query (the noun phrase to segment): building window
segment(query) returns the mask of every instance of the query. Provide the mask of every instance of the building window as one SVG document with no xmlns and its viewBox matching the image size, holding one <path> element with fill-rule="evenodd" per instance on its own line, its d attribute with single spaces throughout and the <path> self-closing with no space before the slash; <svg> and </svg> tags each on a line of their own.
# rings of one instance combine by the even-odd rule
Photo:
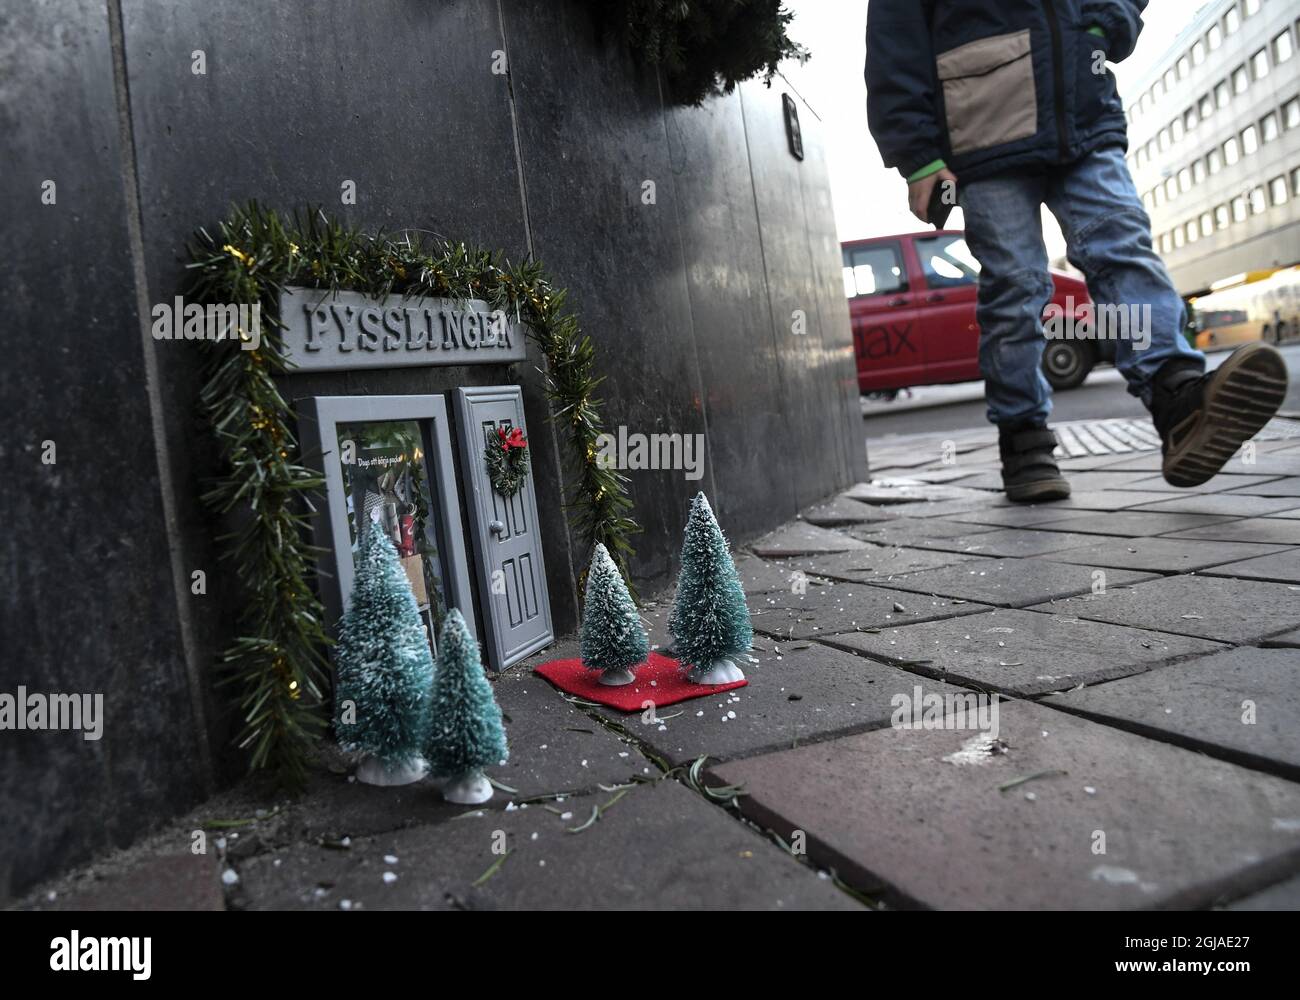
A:
<svg viewBox="0 0 1300 1000">
<path fill-rule="evenodd" d="M 1280 131 L 1278 117 L 1276 112 L 1268 112 L 1260 122 L 1260 132 L 1261 142 L 1265 143 L 1270 142 L 1277 138 Z"/>
<path fill-rule="evenodd" d="M 1243 156 L 1253 154 L 1257 149 L 1259 144 L 1258 139 L 1258 132 L 1256 126 L 1252 125 L 1246 127 L 1241 133 L 1241 151 Z"/>
<path fill-rule="evenodd" d="M 1206 158 L 1207 167 L 1210 175 L 1216 175 L 1222 168 L 1222 157 L 1219 149 L 1217 147 L 1209 151 Z"/>
<path fill-rule="evenodd" d="M 1275 63 L 1280 64 L 1288 60 L 1294 52 L 1293 45 L 1289 28 L 1275 37 L 1271 43 Z"/>
<path fill-rule="evenodd" d="M 1230 98 L 1230 91 L 1228 82 L 1224 80 L 1215 85 L 1214 92 L 1214 98 L 1215 104 L 1218 109 L 1222 109 L 1226 107 Z"/>
<path fill-rule="evenodd" d="M 1150 193 L 1152 201 L 1152 208 L 1158 207 L 1161 203 L 1161 188 L 1158 186 L 1153 188 Z"/>
<path fill-rule="evenodd" d="M 1224 142 L 1222 147 L 1225 166 L 1231 166 L 1238 162 L 1240 158 L 1238 143 L 1237 139 L 1233 137 Z"/>
<path fill-rule="evenodd" d="M 1282 105 L 1282 117 L 1285 128 L 1290 129 L 1300 126 L 1300 98 L 1293 98 Z"/>
<path fill-rule="evenodd" d="M 1176 118 L 1170 124 L 1171 144 L 1179 142 L 1182 140 L 1184 133 L 1182 118 Z"/>
<path fill-rule="evenodd" d="M 1184 79 L 1190 75 L 1191 64 L 1188 56 L 1184 55 L 1177 60 L 1176 66 L 1178 79 Z"/>
<path fill-rule="evenodd" d="M 1164 191 L 1166 203 L 1174 200 L 1178 193 L 1177 177 L 1171 176 L 1164 183 Z"/>
<path fill-rule="evenodd" d="M 1142 200 L 1145 208 L 1149 211 L 1153 210 L 1155 206 L 1153 197 L 1151 192 L 1147 192 L 1142 195 Z"/>
<path fill-rule="evenodd" d="M 1246 199 L 1242 195 L 1232 199 L 1231 206 L 1232 216 L 1233 222 L 1243 222 L 1247 217 Z"/>
<path fill-rule="evenodd" d="M 1225 35 L 1230 35 L 1237 31 L 1240 26 L 1240 16 L 1238 10 L 1235 5 L 1228 9 L 1223 19 L 1224 31 Z"/>
<path fill-rule="evenodd" d="M 1291 191 L 1293 196 L 1300 197 L 1300 166 L 1291 170 Z"/>
<path fill-rule="evenodd" d="M 1199 65 L 1204 59 L 1206 54 L 1205 41 L 1199 40 L 1193 44 L 1191 51 L 1191 60 L 1193 65 Z"/>
<path fill-rule="evenodd" d="M 1182 168 L 1177 175 L 1179 192 L 1184 193 L 1190 190 L 1192 186 L 1192 176 L 1189 168 Z"/>
<path fill-rule="evenodd" d="M 1173 232 L 1173 241 L 1175 249 L 1179 249 L 1183 247 L 1185 242 L 1185 231 L 1183 225 L 1178 225 Z"/>
<path fill-rule="evenodd" d="M 1249 194 L 1249 202 L 1251 214 L 1262 214 L 1267 208 L 1267 203 L 1264 186 L 1260 185 L 1252 189 Z"/>
<path fill-rule="evenodd" d="M 1151 97 L 1153 103 L 1157 102 L 1164 92 L 1163 80 L 1157 79 L 1153 85 L 1151 91 Z"/>
<path fill-rule="evenodd" d="M 1183 124 L 1186 132 L 1191 132 L 1196 128 L 1199 122 L 1196 109 L 1193 107 L 1185 110 L 1183 117 Z"/>
<path fill-rule="evenodd" d="M 1207 237 L 1213 234 L 1214 228 L 1214 219 L 1212 213 L 1206 212 L 1200 216 L 1200 223 L 1201 235 Z"/>
<path fill-rule="evenodd" d="M 1213 51 L 1220 47 L 1223 35 L 1221 26 L 1217 23 L 1210 27 L 1206 37 L 1209 50 Z"/>
<path fill-rule="evenodd" d="M 1172 249 L 1172 239 L 1170 233 L 1161 233 L 1160 240 L 1161 251 L 1164 253 L 1169 253 Z"/>
<path fill-rule="evenodd" d="M 1169 132 L 1168 128 L 1163 128 L 1157 135 L 1157 142 L 1159 151 L 1163 152 L 1169 147 Z"/>
<path fill-rule="evenodd" d="M 1267 76 L 1269 71 L 1269 64 L 1267 50 L 1261 49 L 1251 57 L 1251 64 L 1254 80 L 1260 80 Z"/>
<path fill-rule="evenodd" d="M 1238 95 L 1245 92 L 1249 84 L 1249 75 L 1245 66 L 1241 65 L 1236 68 L 1232 74 L 1232 85 L 1233 93 Z"/>
<path fill-rule="evenodd" d="M 1176 68 L 1172 67 L 1165 71 L 1163 79 L 1166 92 L 1172 91 L 1175 85 L 1177 78 Z"/>
<path fill-rule="evenodd" d="M 1191 179 L 1193 184 L 1200 184 L 1205 180 L 1206 176 L 1205 160 L 1199 158 L 1191 165 Z"/>
<path fill-rule="evenodd" d="M 1201 96 L 1198 103 L 1199 116 L 1202 121 L 1209 118 L 1213 114 L 1214 104 L 1209 94 Z"/>
<path fill-rule="evenodd" d="M 1248 17 L 1258 12 L 1260 8 L 1261 0 L 1244 0 L 1244 16 Z"/>
<path fill-rule="evenodd" d="M 1186 239 L 1189 244 L 1196 242 L 1200 235 L 1198 224 L 1195 219 L 1186 224 Z"/>
<path fill-rule="evenodd" d="M 1222 230 L 1228 227 L 1230 223 L 1230 219 L 1228 206 L 1226 204 L 1215 207 L 1214 213 L 1216 230 Z"/>
<path fill-rule="evenodd" d="M 1282 176 L 1278 176 L 1270 181 L 1269 185 L 1271 201 L 1275 205 L 1280 205 L 1285 203 L 1288 199 L 1288 190 L 1286 178 Z"/>
</svg>

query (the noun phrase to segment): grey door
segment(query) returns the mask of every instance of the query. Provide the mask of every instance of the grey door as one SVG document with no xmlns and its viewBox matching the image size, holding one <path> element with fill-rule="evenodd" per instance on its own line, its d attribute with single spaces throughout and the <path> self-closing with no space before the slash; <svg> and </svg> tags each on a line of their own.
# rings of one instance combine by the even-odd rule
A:
<svg viewBox="0 0 1300 1000">
<path fill-rule="evenodd" d="M 491 487 L 484 459 L 486 436 L 501 427 L 522 430 L 527 438 L 521 390 L 518 386 L 462 388 L 457 390 L 458 422 L 466 484 L 472 495 L 470 513 L 472 542 L 479 569 L 477 576 L 480 599 L 486 620 L 481 641 L 491 666 L 499 671 L 554 641 L 540 538 L 537 526 L 537 507 L 531 472 L 519 492 L 507 500 Z"/>
</svg>

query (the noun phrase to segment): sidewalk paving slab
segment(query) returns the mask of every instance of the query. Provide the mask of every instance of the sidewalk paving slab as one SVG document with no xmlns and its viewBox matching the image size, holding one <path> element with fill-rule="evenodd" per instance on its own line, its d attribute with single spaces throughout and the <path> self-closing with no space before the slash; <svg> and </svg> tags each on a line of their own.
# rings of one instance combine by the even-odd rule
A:
<svg viewBox="0 0 1300 1000">
<path fill-rule="evenodd" d="M 843 530 L 855 539 L 878 545 L 886 545 L 919 547 L 928 540 L 977 533 L 984 527 L 991 531 L 994 526 L 982 526 L 936 518 L 925 519 L 900 517 L 892 521 L 873 525 L 856 526 Z"/>
<path fill-rule="evenodd" d="M 1104 513 L 1086 513 L 1067 515 L 1057 521 L 1039 523 L 1033 526 L 1037 530 L 1076 532 L 1137 537 L 1146 537 L 1217 524 L 1231 519 L 1230 516 L 1126 510 Z"/>
<path fill-rule="evenodd" d="M 807 909 L 859 910 L 863 908 L 816 873 L 674 780 L 630 789 L 585 831 L 569 833 L 588 819 L 594 807 L 607 803 L 615 796 L 605 792 L 564 801 L 556 807 L 571 815 L 564 819 L 536 805 L 510 812 L 486 812 L 476 817 L 470 807 L 457 807 L 462 818 L 436 827 L 422 826 L 353 840 L 348 850 L 330 850 L 307 843 L 248 859 L 239 868 L 241 882 L 231 905 L 251 909 L 383 910 L 510 909 L 566 910 Z M 493 854 L 503 835 L 508 855 Z M 386 883 L 385 871 L 396 877 Z"/>
<path fill-rule="evenodd" d="M 1042 505 L 1018 505 L 1000 506 L 950 516 L 951 522 L 1004 527 L 1030 527 L 1040 524 L 1058 521 L 1070 514 L 1090 511 L 1096 508 L 1076 505 L 1068 501 L 1059 501 L 1054 503 Z"/>
<path fill-rule="evenodd" d="M 210 853 L 159 854 L 147 857 L 125 870 L 103 878 L 93 875 L 76 881 L 70 889 L 57 893 L 52 900 L 46 896 L 32 899 L 19 908 L 34 910 L 100 912 L 181 911 L 219 911 L 225 908 L 216 849 Z M 218 834 L 210 833 L 210 838 L 215 839 Z"/>
<path fill-rule="evenodd" d="M 1295 584 L 1300 582 L 1300 548 L 1290 547 L 1269 555 L 1265 555 L 1220 565 L 1204 571 L 1208 575 L 1255 579 Z M 1215 543 L 1224 545 L 1241 543 Z M 1199 542 L 1201 546 L 1207 543 Z"/>
<path fill-rule="evenodd" d="M 1180 575 L 1151 581 L 1128 588 L 1109 586 L 1105 594 L 1088 594 L 1037 605 L 1033 610 L 1166 632 L 1241 644 L 1250 643 L 1300 626 L 1300 591 L 1289 585 L 1232 578 Z"/>
<path fill-rule="evenodd" d="M 1203 495 L 1182 496 L 1146 504 L 1134 509 L 1142 511 L 1166 511 L 1197 514 L 1220 515 L 1235 517 L 1247 517 L 1262 516 L 1297 508 L 1300 504 L 1300 499 L 1248 495 L 1234 492 Z"/>
<path fill-rule="evenodd" d="M 732 759 L 823 740 L 836 735 L 887 726 L 894 710 L 891 701 L 898 693 L 910 693 L 922 678 L 895 667 L 817 643 L 786 643 L 758 637 L 755 654 L 759 662 L 744 664 L 749 686 L 664 707 L 656 713 L 657 721 L 647 721 L 647 713 L 626 713 L 603 706 L 595 711 L 615 722 L 673 765 L 688 763 L 705 754 L 715 759 Z M 954 686 L 924 679 L 926 689 L 945 693 L 959 690 Z"/>
<path fill-rule="evenodd" d="M 1262 645 L 1269 647 L 1300 647 L 1300 629 L 1296 629 L 1288 632 L 1273 636 L 1263 640 Z"/>
<path fill-rule="evenodd" d="M 1226 647 L 1220 643 L 1132 628 L 1058 618 L 1030 611 L 1001 609 L 964 618 L 890 629 L 877 633 L 847 633 L 827 638 L 825 642 L 907 667 L 909 671 L 976 688 L 1029 697 L 1133 675 L 1168 660 L 1220 651 Z"/>
<path fill-rule="evenodd" d="M 885 508 L 858 501 L 842 494 L 827 501 L 810 506 L 800 512 L 799 518 L 809 524 L 821 527 L 834 527 L 847 524 L 867 523 L 892 519 L 898 515 Z"/>
<path fill-rule="evenodd" d="M 1293 650 L 1241 647 L 1092 687 L 1045 698 L 1045 703 L 1080 712 L 1098 721 L 1127 725 L 1146 735 L 1293 779 L 1300 780 L 1300 658 Z"/>
<path fill-rule="evenodd" d="M 765 560 L 746 552 L 733 552 L 733 561 L 745 593 L 749 595 L 789 590 L 792 584 L 792 574 L 797 567 L 788 566 L 787 562 Z"/>
<path fill-rule="evenodd" d="M 1021 607 L 1091 591 L 1099 579 L 1093 571 L 1101 568 L 1054 561 L 1042 558 L 999 558 L 959 564 L 900 575 L 890 582 L 898 589 L 961 599 L 1004 607 Z M 1110 587 L 1131 584 L 1150 579 L 1151 573 L 1106 569 L 1104 573 L 1105 585 Z"/>
<path fill-rule="evenodd" d="M 896 505 L 920 502 L 934 502 L 956 500 L 983 500 L 988 498 L 983 491 L 970 488 L 965 485 L 957 486 L 946 484 L 904 481 L 895 482 L 887 478 L 879 478 L 867 483 L 859 483 L 843 493 L 844 497 L 870 505 Z"/>
<path fill-rule="evenodd" d="M 748 548 L 759 557 L 777 557 L 807 555 L 848 551 L 865 547 L 864 543 L 843 532 L 800 522 L 791 522 L 751 543 Z"/>
<path fill-rule="evenodd" d="M 932 539 L 921 544 L 927 547 L 996 558 L 1033 556 L 1047 554 L 1084 546 L 1094 546 L 1108 538 L 1120 541 L 1119 536 L 1100 536 L 1091 534 L 1049 531 L 1038 531 L 1020 528 L 1006 528 L 972 535 Z"/>
<path fill-rule="evenodd" d="M 1118 488 L 1122 490 L 1147 490 L 1176 495 L 1209 494 L 1258 486 L 1274 481 L 1278 476 L 1269 474 L 1253 474 L 1244 466 L 1239 466 L 1240 471 L 1223 471 L 1205 482 L 1194 487 L 1180 487 L 1169 483 L 1160 475 L 1134 481 Z"/>
<path fill-rule="evenodd" d="M 869 583 L 886 582 L 897 574 L 974 560 L 977 556 L 938 550 L 905 547 L 870 546 L 851 552 L 809 557 L 800 557 L 769 564 L 779 568 L 787 577 L 797 570 L 810 575 L 848 582 Z M 790 589 L 788 581 L 784 589 Z"/>
<path fill-rule="evenodd" d="M 990 735 L 966 730 L 887 729 L 719 766 L 709 772 L 716 780 L 745 786 L 741 807 L 746 815 L 786 837 L 795 829 L 807 831 L 810 857 L 865 892 L 884 890 L 885 901 L 947 909 L 1123 909 L 1206 906 L 1229 893 L 1245 894 L 1293 873 L 1300 862 L 1300 785 L 1029 703 L 1001 704 L 998 737 L 1006 751 L 989 753 Z M 1038 776 L 1003 792 L 1002 783 Z M 1105 855 L 1093 853 L 1103 833 Z"/>
<path fill-rule="evenodd" d="M 1292 476 L 1275 480 L 1259 485 L 1238 487 L 1233 490 L 1233 494 L 1253 495 L 1269 497 L 1300 497 L 1300 476 Z"/>
<path fill-rule="evenodd" d="M 812 638 L 862 628 L 876 628 L 970 614 L 986 608 L 976 604 L 876 585 L 833 582 L 819 587 L 809 586 L 804 594 L 786 592 L 757 595 L 749 600 L 752 625 L 756 632 L 787 640 Z"/>
<path fill-rule="evenodd" d="M 1076 562 L 1095 566 L 1156 571 L 1164 573 L 1183 573 L 1285 551 L 1284 547 L 1224 542 L 1193 541 L 1162 537 L 1149 538 L 1133 537 L 1106 542 L 1085 548 L 1074 548 L 1059 553 L 1053 558 L 1065 562 Z"/>
<path fill-rule="evenodd" d="M 1264 911 L 1300 911 L 1300 876 L 1297 876 L 1237 900 L 1226 907 L 1227 910 Z"/>
<path fill-rule="evenodd" d="M 1271 516 L 1230 521 L 1174 532 L 1170 537 L 1292 545 L 1300 545 L 1300 520 Z"/>
</svg>

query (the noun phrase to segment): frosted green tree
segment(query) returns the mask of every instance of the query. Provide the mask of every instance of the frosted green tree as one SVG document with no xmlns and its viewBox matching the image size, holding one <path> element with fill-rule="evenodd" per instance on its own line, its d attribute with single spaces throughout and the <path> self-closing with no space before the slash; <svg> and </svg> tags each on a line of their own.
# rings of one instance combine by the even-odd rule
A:
<svg viewBox="0 0 1300 1000">
<path fill-rule="evenodd" d="M 335 657 L 337 676 L 335 704 L 335 733 L 342 749 L 364 755 L 357 772 L 358 781 L 383 785 L 406 784 L 425 775 L 421 755 L 428 733 L 430 692 L 434 674 L 432 654 L 411 587 L 390 538 L 374 526 L 364 535 L 348 608 L 340 620 Z"/>
<path fill-rule="evenodd" d="M 501 712 L 481 664 L 479 649 L 458 609 L 448 611 L 439 636 L 439 661 L 432 697 L 430 734 L 425 754 L 434 773 L 449 780 L 442 792 L 447 800 L 464 804 L 479 804 L 492 798 L 492 786 L 482 771 L 485 767 L 504 763 L 508 752 Z"/>
<path fill-rule="evenodd" d="M 690 679 L 703 684 L 720 684 L 744 678 L 734 659 L 747 652 L 752 644 L 753 632 L 743 589 L 723 535 L 703 491 L 693 499 L 684 538 L 676 596 L 668 622 L 677 658 L 691 668 Z"/>
<path fill-rule="evenodd" d="M 645 661 L 649 653 L 649 643 L 638 612 L 622 576 L 603 544 L 597 542 L 587 577 L 582 625 L 580 654 L 584 666 L 601 672 L 600 683 L 615 686 L 631 683 L 636 679 L 631 668 Z"/>
</svg>

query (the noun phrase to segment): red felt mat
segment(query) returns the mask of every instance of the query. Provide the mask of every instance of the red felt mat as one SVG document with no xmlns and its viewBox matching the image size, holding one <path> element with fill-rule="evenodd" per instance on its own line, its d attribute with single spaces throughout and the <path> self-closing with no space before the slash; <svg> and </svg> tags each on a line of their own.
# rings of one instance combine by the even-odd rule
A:
<svg viewBox="0 0 1300 1000">
<path fill-rule="evenodd" d="M 662 707 L 686 700 L 713 695 L 748 685 L 745 679 L 721 685 L 702 685 L 689 682 L 677 660 L 651 652 L 647 661 L 635 668 L 636 681 L 622 686 L 607 686 L 599 683 L 599 672 L 584 667 L 580 659 L 551 660 L 535 668 L 535 672 L 563 691 L 585 699 L 628 712 L 641 711 L 645 701 L 653 701 L 656 707 Z"/>
</svg>

